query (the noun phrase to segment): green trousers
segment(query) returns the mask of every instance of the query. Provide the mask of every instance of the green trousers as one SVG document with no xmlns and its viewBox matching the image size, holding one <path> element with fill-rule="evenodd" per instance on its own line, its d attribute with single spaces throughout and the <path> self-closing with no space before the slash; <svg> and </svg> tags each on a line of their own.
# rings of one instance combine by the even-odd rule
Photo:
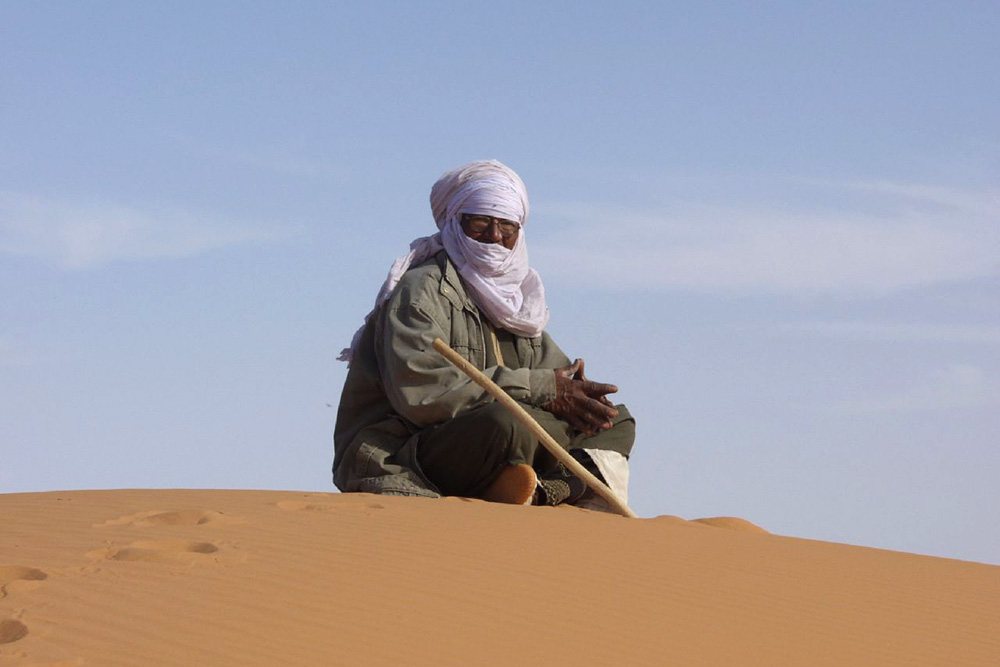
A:
<svg viewBox="0 0 1000 667">
<path fill-rule="evenodd" d="M 555 459 L 542 447 L 533 434 L 500 404 L 495 402 L 462 414 L 447 422 L 427 429 L 421 434 L 417 447 L 417 458 L 424 474 L 443 494 L 473 497 L 480 495 L 506 465 L 526 463 L 532 466 L 540 476 L 553 471 L 557 465 Z M 586 448 L 612 450 L 628 457 L 635 439 L 635 422 L 625 405 L 616 405 L 620 415 L 614 419 L 612 428 L 592 436 L 586 436 L 545 410 L 521 404 L 558 443 L 570 452 Z"/>
</svg>

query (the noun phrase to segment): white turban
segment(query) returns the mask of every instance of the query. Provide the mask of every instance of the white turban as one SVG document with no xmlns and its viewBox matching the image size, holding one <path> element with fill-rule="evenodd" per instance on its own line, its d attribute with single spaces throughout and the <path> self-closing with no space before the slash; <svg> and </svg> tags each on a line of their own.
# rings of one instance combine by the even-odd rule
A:
<svg viewBox="0 0 1000 667">
<path fill-rule="evenodd" d="M 529 210 L 526 189 L 517 173 L 496 160 L 472 162 L 445 173 L 433 186 L 430 197 L 432 211 L 439 233 L 411 241 L 409 253 L 396 259 L 376 299 L 374 308 L 365 321 L 388 299 L 404 273 L 413 264 L 419 264 L 444 248 L 457 269 L 477 306 L 495 325 L 523 336 L 538 337 L 549 319 L 542 282 L 537 272 L 529 267 L 525 236 L 523 228 Z M 482 243 L 467 236 L 461 228 L 461 216 L 466 213 L 486 215 L 518 222 L 522 227 L 513 249 L 509 250 L 501 244 Z M 340 360 L 350 361 L 364 326 L 354 336 L 351 347 L 342 351 Z"/>
</svg>

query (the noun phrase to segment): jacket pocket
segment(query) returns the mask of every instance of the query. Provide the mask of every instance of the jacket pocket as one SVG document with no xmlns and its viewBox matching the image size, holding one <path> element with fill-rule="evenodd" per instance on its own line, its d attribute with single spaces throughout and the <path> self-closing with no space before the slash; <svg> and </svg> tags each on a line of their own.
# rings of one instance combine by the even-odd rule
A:
<svg viewBox="0 0 1000 667">
<path fill-rule="evenodd" d="M 484 355 L 481 328 L 476 315 L 463 309 L 457 309 L 453 308 L 451 314 L 451 320 L 450 345 L 456 352 L 479 368 L 483 368 Z"/>
</svg>

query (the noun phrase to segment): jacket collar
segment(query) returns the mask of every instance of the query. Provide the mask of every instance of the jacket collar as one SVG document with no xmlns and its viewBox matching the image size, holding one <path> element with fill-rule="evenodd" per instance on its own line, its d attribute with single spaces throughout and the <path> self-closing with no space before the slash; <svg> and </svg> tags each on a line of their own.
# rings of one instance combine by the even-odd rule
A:
<svg viewBox="0 0 1000 667">
<path fill-rule="evenodd" d="M 457 309 L 466 309 L 478 314 L 478 309 L 468 294 L 457 270 L 444 249 L 435 256 L 439 266 L 442 270 L 442 277 L 439 287 L 439 293 Z"/>
</svg>

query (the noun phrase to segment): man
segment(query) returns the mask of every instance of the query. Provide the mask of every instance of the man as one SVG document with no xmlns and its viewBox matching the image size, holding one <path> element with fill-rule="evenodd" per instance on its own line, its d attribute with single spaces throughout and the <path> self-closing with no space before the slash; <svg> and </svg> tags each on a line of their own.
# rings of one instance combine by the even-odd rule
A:
<svg viewBox="0 0 1000 667">
<path fill-rule="evenodd" d="M 413 241 L 410 252 L 395 261 L 368 317 L 340 358 L 350 363 L 335 426 L 334 482 L 341 490 L 421 496 L 457 495 L 518 504 L 575 504 L 601 510 L 603 502 L 553 458 L 524 427 L 497 402 L 432 348 L 433 339 L 440 337 L 517 400 L 569 452 L 627 502 L 628 457 L 634 440 L 634 421 L 624 405 L 614 406 L 606 397 L 618 388 L 586 379 L 583 359 L 571 362 L 544 330 L 549 315 L 541 279 L 528 263 L 524 225 L 529 214 L 525 185 L 511 169 L 496 161 L 478 161 L 445 173 L 431 189 L 431 208 L 440 233 Z"/>
</svg>

